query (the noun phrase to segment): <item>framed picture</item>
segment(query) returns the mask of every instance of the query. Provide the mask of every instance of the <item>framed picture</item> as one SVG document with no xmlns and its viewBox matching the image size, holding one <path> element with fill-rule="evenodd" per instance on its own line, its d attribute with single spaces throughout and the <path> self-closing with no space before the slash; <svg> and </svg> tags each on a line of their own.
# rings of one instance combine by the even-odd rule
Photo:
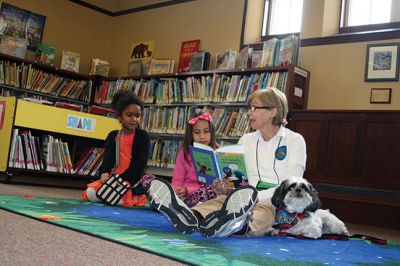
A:
<svg viewBox="0 0 400 266">
<path fill-rule="evenodd" d="M 391 103 L 391 88 L 371 88 L 370 103 L 382 103 L 387 104 Z"/>
<path fill-rule="evenodd" d="M 382 81 L 399 81 L 399 51 L 400 43 L 386 43 L 384 44 L 371 44 L 367 45 L 366 59 L 365 74 L 365 82 Z"/>
<path fill-rule="evenodd" d="M 18 38 L 23 38 L 27 40 L 28 44 L 28 49 L 35 51 L 38 43 L 41 43 L 43 36 L 43 34 L 46 18 L 45 16 L 31 12 L 27 10 L 9 4 L 2 2 L 0 10 L 0 35 L 11 36 Z"/>
</svg>

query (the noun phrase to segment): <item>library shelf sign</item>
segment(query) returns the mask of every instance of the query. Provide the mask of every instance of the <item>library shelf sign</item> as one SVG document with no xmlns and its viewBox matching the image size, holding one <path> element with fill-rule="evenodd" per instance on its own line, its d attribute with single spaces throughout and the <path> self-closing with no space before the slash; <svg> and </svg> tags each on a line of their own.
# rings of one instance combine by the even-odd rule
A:
<svg viewBox="0 0 400 266">
<path fill-rule="evenodd" d="M 365 77 L 365 82 L 384 81 L 399 81 L 399 71 L 400 49 L 400 43 L 382 43 L 380 44 L 368 44 L 366 54 Z"/>
<path fill-rule="evenodd" d="M 67 128 L 72 129 L 89 132 L 94 132 L 95 130 L 96 123 L 96 119 L 95 119 L 84 117 L 79 116 L 71 114 L 68 114 L 67 118 L 66 127 Z"/>
</svg>

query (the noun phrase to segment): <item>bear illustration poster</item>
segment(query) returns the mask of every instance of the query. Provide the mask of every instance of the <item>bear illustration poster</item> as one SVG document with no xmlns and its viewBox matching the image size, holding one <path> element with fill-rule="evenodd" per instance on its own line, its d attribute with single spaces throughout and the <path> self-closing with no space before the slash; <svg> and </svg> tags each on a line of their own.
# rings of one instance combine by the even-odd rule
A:
<svg viewBox="0 0 400 266">
<path fill-rule="evenodd" d="M 131 60 L 132 59 L 147 59 L 152 58 L 154 47 L 154 41 L 140 41 L 142 42 L 134 43 L 132 46 Z"/>
<path fill-rule="evenodd" d="M 200 40 L 192 40 L 190 41 L 186 41 L 182 42 L 180 54 L 180 56 L 178 68 L 178 72 L 189 72 L 191 64 L 192 54 L 199 51 L 200 45 Z"/>
</svg>

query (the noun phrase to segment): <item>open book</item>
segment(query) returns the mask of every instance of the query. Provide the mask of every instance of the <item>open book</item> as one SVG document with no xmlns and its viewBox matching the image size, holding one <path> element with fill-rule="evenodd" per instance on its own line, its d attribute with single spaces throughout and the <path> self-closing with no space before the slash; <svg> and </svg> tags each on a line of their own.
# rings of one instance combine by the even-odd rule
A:
<svg viewBox="0 0 400 266">
<path fill-rule="evenodd" d="M 199 181 L 208 185 L 212 184 L 216 178 L 227 179 L 226 181 L 232 182 L 232 187 L 235 187 L 248 185 L 248 179 L 244 155 L 244 147 L 240 145 L 230 145 L 224 146 L 214 151 L 212 147 L 195 142 L 193 146 L 189 146 L 190 151 Z"/>
</svg>

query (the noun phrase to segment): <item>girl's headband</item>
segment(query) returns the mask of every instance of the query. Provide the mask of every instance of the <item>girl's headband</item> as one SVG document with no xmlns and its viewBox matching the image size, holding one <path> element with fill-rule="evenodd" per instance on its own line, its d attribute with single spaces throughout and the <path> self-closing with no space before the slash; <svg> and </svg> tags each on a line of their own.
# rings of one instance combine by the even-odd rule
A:
<svg viewBox="0 0 400 266">
<path fill-rule="evenodd" d="M 208 121 L 211 121 L 211 114 L 209 113 L 204 113 L 196 117 L 192 118 L 189 120 L 188 121 L 189 124 L 194 125 L 198 122 L 199 118 L 200 119 Z"/>
</svg>

